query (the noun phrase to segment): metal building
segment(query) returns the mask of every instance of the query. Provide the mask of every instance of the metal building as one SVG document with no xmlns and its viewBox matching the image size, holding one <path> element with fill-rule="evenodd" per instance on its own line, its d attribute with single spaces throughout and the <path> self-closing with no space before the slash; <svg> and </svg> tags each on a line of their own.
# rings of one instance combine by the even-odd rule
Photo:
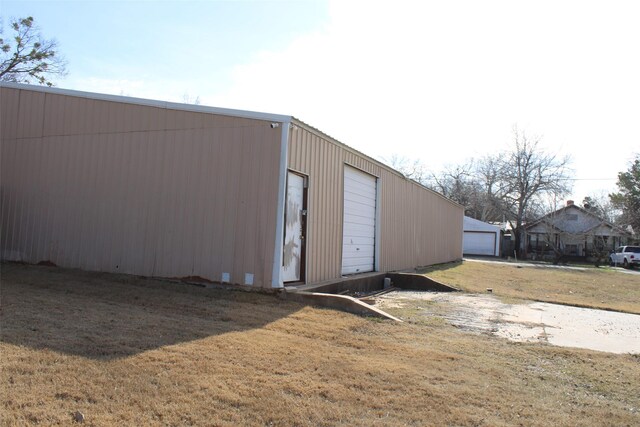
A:
<svg viewBox="0 0 640 427">
<path fill-rule="evenodd" d="M 400 270 L 454 260 L 462 257 L 462 207 L 410 180 L 393 169 L 333 139 L 291 116 L 197 106 L 9 83 L 0 84 L 1 187 L 1 259 L 34 263 L 45 261 L 64 267 L 162 277 L 199 277 L 213 281 L 267 288 L 281 287 L 289 283 L 315 283 L 357 273 Z"/>
</svg>

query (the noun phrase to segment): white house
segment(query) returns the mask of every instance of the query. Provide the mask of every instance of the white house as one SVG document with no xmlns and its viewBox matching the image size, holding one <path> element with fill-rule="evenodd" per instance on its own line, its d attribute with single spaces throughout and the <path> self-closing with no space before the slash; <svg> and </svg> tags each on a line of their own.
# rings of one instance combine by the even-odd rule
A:
<svg viewBox="0 0 640 427">
<path fill-rule="evenodd" d="M 500 227 L 465 216 L 463 222 L 463 255 L 475 255 L 496 256 L 500 256 Z"/>
</svg>

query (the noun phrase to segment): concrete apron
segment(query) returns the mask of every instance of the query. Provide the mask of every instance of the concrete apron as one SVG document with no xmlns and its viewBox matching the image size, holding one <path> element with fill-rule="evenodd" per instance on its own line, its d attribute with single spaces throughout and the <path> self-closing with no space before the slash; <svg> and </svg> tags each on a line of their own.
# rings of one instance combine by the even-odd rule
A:
<svg viewBox="0 0 640 427">
<path fill-rule="evenodd" d="M 377 306 L 383 310 L 389 307 L 401 308 L 420 301 L 428 301 L 436 304 L 421 304 L 417 315 L 441 318 L 460 329 L 470 332 L 488 334 L 518 342 L 540 342 L 565 347 L 573 347 L 622 354 L 628 353 L 640 354 L 640 315 L 554 304 L 521 300 L 513 304 L 504 302 L 493 295 L 477 294 L 428 293 L 406 291 L 385 294 L 375 298 Z"/>
<path fill-rule="evenodd" d="M 385 278 L 390 279 L 390 287 L 418 291 L 426 291 L 451 292 L 459 290 L 450 286 L 437 282 L 425 276 L 406 273 L 366 273 L 310 285 L 295 285 L 285 286 L 284 292 L 279 295 L 284 299 L 299 302 L 305 304 L 330 308 L 348 312 L 355 314 L 384 318 L 400 322 L 403 321 L 363 301 L 369 297 L 358 298 L 339 294 L 344 292 L 365 293 L 372 293 L 385 290 Z"/>
</svg>

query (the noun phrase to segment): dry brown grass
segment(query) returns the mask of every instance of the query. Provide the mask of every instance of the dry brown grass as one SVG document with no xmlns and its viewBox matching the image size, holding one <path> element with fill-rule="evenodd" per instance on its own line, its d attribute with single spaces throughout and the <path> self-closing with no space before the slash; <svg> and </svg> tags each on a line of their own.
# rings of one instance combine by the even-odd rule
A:
<svg viewBox="0 0 640 427">
<path fill-rule="evenodd" d="M 504 297 L 550 302 L 640 314 L 640 275 L 626 273 L 607 268 L 585 268 L 581 270 L 556 268 L 534 267 L 523 264 L 505 264 L 465 261 L 461 263 L 444 264 L 420 270 L 420 273 L 425 274 L 437 281 L 455 286 L 467 292 L 486 293 L 486 288 L 492 288 L 494 294 Z"/>
<path fill-rule="evenodd" d="M 282 426 L 373 425 L 639 425 L 640 361 L 637 357 L 549 347 L 537 344 L 516 344 L 487 336 L 469 334 L 443 324 L 418 324 L 373 320 L 339 312 L 305 307 L 264 295 L 206 289 L 118 275 L 94 274 L 44 267 L 2 265 L 1 415 L 2 425 L 71 425 L 71 414 L 78 410 L 86 415 L 85 425 L 277 425 Z"/>
</svg>

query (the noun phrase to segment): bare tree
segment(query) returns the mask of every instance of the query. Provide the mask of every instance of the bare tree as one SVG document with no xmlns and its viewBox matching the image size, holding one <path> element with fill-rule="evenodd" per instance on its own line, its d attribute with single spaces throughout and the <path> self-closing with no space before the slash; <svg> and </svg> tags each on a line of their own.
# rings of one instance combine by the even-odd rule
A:
<svg viewBox="0 0 640 427">
<path fill-rule="evenodd" d="M 477 217 L 479 194 L 483 192 L 476 182 L 474 164 L 472 160 L 459 165 L 447 165 L 444 170 L 437 173 L 430 172 L 424 163 L 419 159 L 411 159 L 393 154 L 387 163 L 407 177 L 427 187 L 464 206 L 466 214 L 473 217 Z"/>
<path fill-rule="evenodd" d="M 558 200 L 570 190 L 570 159 L 547 152 L 540 147 L 539 137 L 531 138 L 514 127 L 513 145 L 503 154 L 487 156 L 478 160 L 468 160 L 457 165 L 449 165 L 443 171 L 431 174 L 419 159 L 410 159 L 394 156 L 389 163 L 408 177 L 415 180 L 464 206 L 466 215 L 483 221 L 502 222 L 510 222 L 515 234 L 515 245 L 519 255 L 522 248 L 523 228 L 524 223 L 548 212 L 546 204 L 550 201 Z"/>
<path fill-rule="evenodd" d="M 200 96 L 196 96 L 195 98 L 189 95 L 186 91 L 183 95 L 183 103 L 187 104 L 200 105 L 201 103 Z"/>
<path fill-rule="evenodd" d="M 428 181 L 429 174 L 426 165 L 418 159 L 410 159 L 406 157 L 393 154 L 390 159 L 384 161 L 390 166 L 403 174 L 404 176 L 430 188 Z"/>
<path fill-rule="evenodd" d="M 476 182 L 474 164 L 472 160 L 459 165 L 447 165 L 444 170 L 437 173 L 430 172 L 424 163 L 419 159 L 411 159 L 393 154 L 387 163 L 407 177 L 427 187 L 464 206 L 466 214 L 477 218 L 479 196 L 483 191 Z"/>
<path fill-rule="evenodd" d="M 524 221 L 533 217 L 531 209 L 536 202 L 546 197 L 560 198 L 570 191 L 571 187 L 569 179 L 570 172 L 569 167 L 570 161 L 569 157 L 559 157 L 555 154 L 545 152 L 539 145 L 540 139 L 536 137 L 531 139 L 514 127 L 514 137 L 512 150 L 498 160 L 501 164 L 501 179 L 505 189 L 504 199 L 515 235 L 515 243 L 516 251 L 521 255 Z"/>
<path fill-rule="evenodd" d="M 475 182 L 477 183 L 478 191 L 476 198 L 477 214 L 475 218 L 482 221 L 505 222 L 508 217 L 508 212 L 504 199 L 509 189 L 508 184 L 503 178 L 505 171 L 505 166 L 498 156 L 487 156 L 475 162 Z"/>
<path fill-rule="evenodd" d="M 433 189 L 459 204 L 465 207 L 465 215 L 476 216 L 472 213 L 476 210 L 475 202 L 477 198 L 478 189 L 474 182 L 474 165 L 472 161 L 467 162 L 459 165 L 449 165 L 441 172 L 437 174 L 431 174 L 430 184 Z"/>
<path fill-rule="evenodd" d="M 53 75 L 66 75 L 66 63 L 58 54 L 56 41 L 43 39 L 34 23 L 34 18 L 30 16 L 25 18 L 12 21 L 10 25 L 14 33 L 11 39 L 5 39 L 4 35 L 0 28 L 0 81 L 31 83 L 32 81 L 50 86 L 54 84 L 48 79 Z"/>
</svg>

